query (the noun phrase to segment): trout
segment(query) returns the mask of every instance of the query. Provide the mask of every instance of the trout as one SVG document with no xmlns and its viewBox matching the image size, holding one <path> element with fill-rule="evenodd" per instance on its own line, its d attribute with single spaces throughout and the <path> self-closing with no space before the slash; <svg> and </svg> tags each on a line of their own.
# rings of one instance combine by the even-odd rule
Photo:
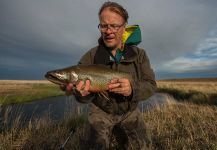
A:
<svg viewBox="0 0 217 150">
<path fill-rule="evenodd" d="M 78 81 L 84 80 L 82 81 L 90 80 L 90 87 L 89 91 L 92 92 L 99 92 L 108 90 L 108 85 L 111 81 L 113 79 L 126 78 L 130 80 L 131 81 L 132 80 L 132 76 L 130 74 L 123 72 L 113 70 L 100 65 L 79 65 L 75 66 L 71 66 L 66 68 L 56 70 L 48 71 L 45 76 L 48 80 L 54 83 L 59 85 L 71 83 L 74 85 L 78 84 L 80 82 Z"/>
</svg>

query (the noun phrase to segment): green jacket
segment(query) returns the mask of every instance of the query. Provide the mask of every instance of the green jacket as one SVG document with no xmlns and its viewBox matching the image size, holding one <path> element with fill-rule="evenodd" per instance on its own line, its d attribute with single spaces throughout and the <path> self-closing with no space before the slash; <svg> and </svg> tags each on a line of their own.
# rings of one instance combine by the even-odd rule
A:
<svg viewBox="0 0 217 150">
<path fill-rule="evenodd" d="M 129 73 L 133 76 L 133 80 L 131 84 L 133 90 L 132 95 L 128 97 L 113 93 L 108 92 L 108 96 L 110 100 L 108 100 L 96 93 L 92 93 L 87 96 L 83 97 L 76 96 L 76 98 L 79 102 L 86 103 L 91 102 L 106 112 L 111 114 L 115 114 L 120 115 L 128 112 L 134 110 L 138 106 L 138 102 L 147 99 L 154 94 L 156 88 L 156 84 L 153 70 L 151 68 L 149 60 L 144 50 L 137 47 L 131 44 L 129 45 L 126 44 L 124 47 L 124 52 L 121 59 L 119 63 L 116 63 L 112 57 L 107 47 L 103 44 L 102 40 L 99 40 L 99 45 L 91 49 L 80 59 L 79 64 L 87 65 L 94 64 L 99 64 L 104 65 L 109 68 L 112 69 Z"/>
</svg>

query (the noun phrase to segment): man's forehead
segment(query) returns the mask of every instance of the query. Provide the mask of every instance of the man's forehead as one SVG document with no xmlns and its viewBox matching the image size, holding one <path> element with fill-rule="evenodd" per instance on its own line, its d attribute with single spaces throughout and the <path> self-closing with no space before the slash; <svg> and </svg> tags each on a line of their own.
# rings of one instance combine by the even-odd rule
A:
<svg viewBox="0 0 217 150">
<path fill-rule="evenodd" d="M 100 23 L 107 24 L 123 24 L 124 22 L 123 18 L 121 16 L 117 15 L 113 15 L 105 14 L 106 15 L 101 15 L 99 19 Z"/>
</svg>

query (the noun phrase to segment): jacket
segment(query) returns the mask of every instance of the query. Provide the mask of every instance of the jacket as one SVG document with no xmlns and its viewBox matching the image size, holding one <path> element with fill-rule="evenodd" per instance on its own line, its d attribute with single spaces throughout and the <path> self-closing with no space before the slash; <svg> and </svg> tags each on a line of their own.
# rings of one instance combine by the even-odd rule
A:
<svg viewBox="0 0 217 150">
<path fill-rule="evenodd" d="M 148 57 L 146 54 L 145 50 L 141 49 L 134 45 L 128 44 L 124 45 L 124 52 L 121 59 L 119 63 L 117 63 L 113 60 L 108 48 L 104 44 L 100 38 L 99 45 L 91 49 L 80 59 L 79 64 L 86 65 L 96 64 L 100 64 L 112 69 L 125 72 L 131 74 L 133 78 L 131 85 L 133 91 L 131 95 L 127 97 L 122 95 L 109 92 L 107 93 L 110 100 L 108 100 L 96 93 L 92 93 L 84 97 L 76 96 L 77 101 L 82 103 L 86 103 L 90 102 L 94 104 L 101 109 L 110 114 L 121 115 L 131 111 L 135 110 L 138 105 L 138 102 L 147 99 L 155 93 L 156 87 L 155 76 L 150 64 Z"/>
</svg>

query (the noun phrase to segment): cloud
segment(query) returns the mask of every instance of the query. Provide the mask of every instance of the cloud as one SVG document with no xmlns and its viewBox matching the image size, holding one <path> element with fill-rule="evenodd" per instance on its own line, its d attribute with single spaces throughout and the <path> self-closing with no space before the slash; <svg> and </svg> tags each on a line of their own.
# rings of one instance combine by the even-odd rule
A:
<svg viewBox="0 0 217 150">
<path fill-rule="evenodd" d="M 36 72 L 43 72 L 52 68 L 76 64 L 80 57 L 89 49 L 97 45 L 97 40 L 100 35 L 97 28 L 98 22 L 98 18 L 97 14 L 99 8 L 104 1 L 92 0 L 91 3 L 87 0 L 78 1 L 76 0 L 49 0 L 45 1 L 41 0 L 36 1 L 32 0 L 22 0 L 16 1 L 4 0 L 0 2 L 0 49 L 1 53 L 0 58 L 0 64 L 3 73 L 5 68 L 18 68 L 23 72 L 34 72 L 32 66 L 36 71 L 34 77 L 42 75 Z M 201 0 L 166 0 L 162 1 L 154 0 L 137 0 L 133 1 L 117 0 L 129 11 L 129 24 L 139 24 L 141 28 L 143 41 L 140 46 L 146 50 L 150 58 L 152 66 L 156 72 L 162 71 L 168 65 L 174 68 L 183 61 L 190 62 L 193 58 L 194 65 L 201 63 L 201 65 L 210 69 L 216 56 L 216 51 L 215 47 L 216 41 L 217 9 L 217 0 L 211 0 L 207 1 Z M 10 74 L 11 78 L 16 78 L 16 72 L 11 70 L 6 76 Z M 194 67 L 183 67 L 182 73 L 190 68 L 194 70 Z M 200 57 L 206 57 L 211 59 L 206 59 Z M 204 63 L 199 62 L 200 58 Z M 0 78 L 3 78 L 1 73 Z M 186 64 L 184 66 L 191 66 Z M 200 69 L 198 66 L 196 69 Z"/>
<path fill-rule="evenodd" d="M 217 58 L 217 36 L 216 38 L 212 38 L 206 39 L 206 41 L 204 43 L 200 44 L 199 48 L 198 49 L 195 54 L 198 56 L 210 57 L 214 57 Z"/>
<path fill-rule="evenodd" d="M 198 47 L 194 53 L 184 57 L 178 57 L 163 64 L 161 72 L 162 71 L 167 71 L 180 73 L 189 72 L 203 71 L 212 70 L 217 70 L 217 34 L 212 34 L 217 32 L 213 32 L 216 31 L 217 31 L 217 29 L 216 29 L 210 33 L 210 37 L 209 37 L 200 43 Z"/>
<path fill-rule="evenodd" d="M 181 56 L 184 56 L 189 53 L 194 53 L 199 43 L 207 37 L 207 33 L 214 28 L 217 23 L 217 10 L 215 9 L 207 3 L 203 3 L 194 1 L 163 1 L 159 3 L 153 1 L 152 8 L 148 8 L 147 12 L 142 15 L 147 17 L 142 22 L 143 30 L 143 47 L 145 47 L 150 55 L 152 62 L 154 62 L 154 66 L 157 70 L 159 65 L 169 60 L 171 60 Z M 153 9 L 154 6 L 157 9 Z M 145 15 L 149 13 L 151 15 Z"/>
<path fill-rule="evenodd" d="M 162 68 L 164 68 L 161 70 L 167 71 L 181 73 L 186 72 L 199 71 L 197 70 L 203 71 L 204 69 L 204 71 L 208 69 L 217 69 L 217 63 L 216 59 L 197 58 L 190 58 L 184 57 L 180 57 L 178 58 L 177 58 L 164 64 Z"/>
</svg>

